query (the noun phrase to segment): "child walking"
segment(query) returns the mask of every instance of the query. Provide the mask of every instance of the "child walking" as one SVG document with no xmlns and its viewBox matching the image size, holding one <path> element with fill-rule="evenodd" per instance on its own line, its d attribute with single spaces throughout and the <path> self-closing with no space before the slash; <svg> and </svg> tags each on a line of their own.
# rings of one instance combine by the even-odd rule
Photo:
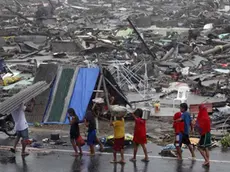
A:
<svg viewBox="0 0 230 172">
<path fill-rule="evenodd" d="M 114 143 L 113 150 L 114 148 L 113 155 L 113 161 L 112 159 L 111 163 L 118 163 L 125 164 L 124 155 L 124 147 L 125 131 L 125 124 L 124 120 L 123 115 L 119 115 L 121 116 L 117 116 L 115 121 L 113 122 L 111 121 L 110 125 L 113 126 L 114 130 Z M 120 152 L 121 156 L 121 160 L 119 161 L 117 161 L 117 155 L 116 157 L 117 152 Z"/>
<path fill-rule="evenodd" d="M 184 129 L 184 122 L 182 121 L 177 121 L 179 122 L 175 122 L 174 121 L 173 126 L 175 133 L 175 143 L 174 143 L 176 147 L 178 160 L 182 160 L 182 153 L 181 148 L 182 144 L 182 140 Z M 181 118 L 182 115 L 181 112 L 178 112 L 174 115 L 173 120 L 175 121 Z"/>
<path fill-rule="evenodd" d="M 186 110 L 188 110 L 188 105 L 185 103 L 181 103 L 180 106 L 180 110 L 182 115 L 180 116 L 182 117 L 176 120 L 173 121 L 176 122 L 184 122 L 184 129 L 182 139 L 182 143 L 188 146 L 189 149 L 191 153 L 192 157 L 192 159 L 196 159 L 195 158 L 194 150 L 189 138 L 190 130 L 193 131 L 193 127 L 192 120 L 190 113 Z"/>
<path fill-rule="evenodd" d="M 136 155 L 138 150 L 138 146 L 141 145 L 142 148 L 145 156 L 145 158 L 141 160 L 144 162 L 149 162 L 148 154 L 147 152 L 146 145 L 147 141 L 146 132 L 146 120 L 142 119 L 143 111 L 140 109 L 138 109 L 132 114 L 135 120 L 134 136 L 133 140 L 134 144 L 134 147 L 133 158 L 130 159 L 130 161 L 135 162 L 136 160 Z"/>
<path fill-rule="evenodd" d="M 79 154 L 82 155 L 82 151 L 80 143 L 77 143 L 77 139 L 80 137 L 79 120 L 79 119 L 74 110 L 75 109 L 70 108 L 69 110 L 68 108 L 68 119 L 70 123 L 71 127 L 70 128 L 70 140 L 73 148 L 75 152 L 74 156 L 78 156 L 78 153 L 77 146 L 79 150 Z"/>
<path fill-rule="evenodd" d="M 91 110 L 88 110 L 85 117 L 85 123 L 86 127 L 88 127 L 87 145 L 89 146 L 90 150 L 90 156 L 94 156 L 95 154 L 95 144 L 97 143 L 96 128 L 96 122 Z"/>
<path fill-rule="evenodd" d="M 200 135 L 200 139 L 198 145 L 198 149 L 201 154 L 203 157 L 205 161 L 203 165 L 204 166 L 209 167 L 210 165 L 210 160 L 209 162 L 210 157 L 209 152 L 209 148 L 211 145 L 211 133 L 210 135 L 211 127 L 211 121 L 207 111 L 207 109 L 202 103 L 199 107 L 199 111 L 196 123 L 196 126 L 199 130 Z"/>
</svg>

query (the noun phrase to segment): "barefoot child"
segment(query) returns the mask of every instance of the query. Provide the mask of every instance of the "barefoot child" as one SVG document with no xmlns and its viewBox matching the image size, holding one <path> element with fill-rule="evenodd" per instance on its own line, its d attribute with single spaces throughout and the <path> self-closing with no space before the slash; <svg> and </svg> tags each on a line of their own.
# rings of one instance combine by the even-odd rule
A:
<svg viewBox="0 0 230 172">
<path fill-rule="evenodd" d="M 76 140 L 77 140 L 79 136 L 80 137 L 79 121 L 79 119 L 74 110 L 75 109 L 70 108 L 69 110 L 68 108 L 68 119 L 70 123 L 71 127 L 70 128 L 70 137 L 71 143 L 75 152 L 75 156 L 78 156 L 78 152 L 77 148 L 78 146 L 80 153 L 79 151 L 80 155 L 82 155 L 82 151 L 81 146 Z"/>
<path fill-rule="evenodd" d="M 175 122 L 179 122 L 183 121 L 184 123 L 184 129 L 182 139 L 182 143 L 188 146 L 189 149 L 193 159 L 195 159 L 195 157 L 194 150 L 189 138 L 190 131 L 193 131 L 193 127 L 192 120 L 190 113 L 186 110 L 188 110 L 188 105 L 185 103 L 181 103 L 180 105 L 181 115 L 182 113 L 181 118 L 180 118 L 176 120 L 173 121 Z"/>
<path fill-rule="evenodd" d="M 93 108 L 92 111 L 92 112 L 95 118 L 100 115 L 100 114 L 102 111 L 100 105 L 96 105 L 94 110 Z M 104 149 L 104 147 L 100 140 L 97 136 L 97 133 L 96 136 L 96 142 L 99 144 L 100 148 L 99 150 L 102 152 Z"/>
<path fill-rule="evenodd" d="M 182 121 L 178 121 L 180 122 L 175 122 L 174 121 L 173 126 L 175 133 L 175 144 L 177 152 L 178 160 L 182 160 L 182 153 L 181 148 L 182 144 L 182 140 L 184 129 L 184 122 Z M 173 120 L 175 121 L 181 118 L 181 114 L 182 116 L 181 112 L 177 112 L 174 116 Z"/>
<path fill-rule="evenodd" d="M 134 113 L 135 114 L 132 114 L 135 120 L 134 136 L 133 140 L 134 144 L 134 149 L 133 158 L 129 160 L 135 162 L 136 160 L 136 155 L 138 150 L 138 146 L 141 145 L 142 148 L 145 155 L 145 158 L 141 160 L 148 163 L 149 160 L 146 147 L 147 140 L 146 133 L 146 120 L 142 119 L 143 111 L 141 109 L 137 109 Z"/>
<path fill-rule="evenodd" d="M 125 131 L 125 124 L 124 119 L 122 115 L 118 116 L 117 116 L 115 121 L 110 123 L 110 125 L 114 127 L 114 143 L 113 150 L 114 148 L 113 155 L 113 161 L 112 159 L 111 163 L 118 163 L 116 162 L 124 164 L 125 163 L 124 156 L 124 147 Z M 121 156 L 121 160 L 119 161 L 117 161 L 117 157 L 116 156 L 117 152 L 120 152 Z"/>
<path fill-rule="evenodd" d="M 198 149 L 201 154 L 203 157 L 205 161 L 203 165 L 209 167 L 210 163 L 209 158 L 209 149 L 208 149 L 211 145 L 211 133 L 210 135 L 211 127 L 211 121 L 208 114 L 207 109 L 204 105 L 200 105 L 199 107 L 199 111 L 196 123 L 196 126 L 199 130 L 200 136 L 200 140 L 198 144 Z"/>
<path fill-rule="evenodd" d="M 92 111 L 88 110 L 85 117 L 85 123 L 86 127 L 88 127 L 87 145 L 90 147 L 90 156 L 96 155 L 95 154 L 95 144 L 97 143 L 96 130 L 96 123 L 93 113 L 92 115 Z"/>
</svg>

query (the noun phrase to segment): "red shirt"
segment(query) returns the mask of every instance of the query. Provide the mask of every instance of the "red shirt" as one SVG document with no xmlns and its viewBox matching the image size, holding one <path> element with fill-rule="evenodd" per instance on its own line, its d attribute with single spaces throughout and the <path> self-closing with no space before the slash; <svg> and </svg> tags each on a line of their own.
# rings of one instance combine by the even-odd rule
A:
<svg viewBox="0 0 230 172">
<path fill-rule="evenodd" d="M 145 144 L 147 143 L 146 132 L 146 120 L 145 120 L 141 118 L 137 118 L 136 117 L 135 122 L 134 136 L 133 141 L 136 143 L 141 144 Z"/>
<path fill-rule="evenodd" d="M 174 122 L 173 125 L 174 130 L 176 134 L 181 133 L 185 132 L 184 131 L 184 122 L 182 121 L 178 121 L 180 122 Z M 182 115 L 181 112 L 177 112 L 174 116 L 174 118 L 172 119 L 176 120 L 182 117 L 180 116 Z"/>
</svg>

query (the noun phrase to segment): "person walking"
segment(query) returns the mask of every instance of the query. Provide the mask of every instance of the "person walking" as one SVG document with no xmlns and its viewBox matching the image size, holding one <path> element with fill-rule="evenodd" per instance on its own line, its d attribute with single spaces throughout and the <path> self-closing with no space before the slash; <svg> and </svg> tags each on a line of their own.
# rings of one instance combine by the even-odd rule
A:
<svg viewBox="0 0 230 172">
<path fill-rule="evenodd" d="M 134 147 L 133 158 L 130 159 L 130 161 L 135 162 L 136 160 L 136 155 L 138 150 L 138 146 L 141 145 L 142 148 L 145 156 L 145 158 L 141 160 L 144 162 L 149 162 L 148 154 L 147 152 L 146 145 L 147 141 L 146 132 L 146 120 L 142 119 L 143 113 L 142 109 L 137 109 L 132 115 L 135 120 L 134 136 L 133 140 L 134 144 Z"/>
<path fill-rule="evenodd" d="M 211 128 L 211 121 L 208 114 L 207 109 L 203 104 L 199 106 L 199 111 L 196 122 L 196 127 L 197 127 L 200 134 L 200 139 L 198 145 L 198 149 L 201 154 L 203 157 L 205 161 L 203 165 L 204 166 L 209 166 L 210 164 L 209 157 L 210 159 L 209 153 L 209 149 L 208 149 L 211 145 L 211 132 L 210 134 Z"/>
<path fill-rule="evenodd" d="M 15 127 L 17 134 L 17 135 L 13 148 L 9 149 L 11 150 L 11 152 L 15 153 L 16 151 L 17 144 L 19 143 L 20 139 L 21 139 L 22 150 L 21 155 L 23 156 L 27 156 L 30 154 L 24 150 L 26 150 L 26 147 L 29 143 L 29 139 L 28 124 L 25 116 L 25 112 L 26 106 L 25 108 L 24 104 L 21 104 L 19 108 L 13 112 L 11 114 L 15 123 Z"/>
<path fill-rule="evenodd" d="M 102 112 L 101 107 L 100 105 L 96 105 L 94 109 L 92 107 L 92 112 L 94 116 L 95 119 L 97 117 L 98 119 L 98 117 L 101 113 Z M 97 135 L 97 132 L 96 134 L 96 141 L 99 145 L 100 149 L 98 150 L 102 152 L 104 151 L 104 147 Z M 97 131 L 97 126 L 96 129 Z"/>
<path fill-rule="evenodd" d="M 118 115 L 120 116 L 116 116 L 116 120 L 112 122 L 112 120 L 110 124 L 112 127 L 113 125 L 114 131 L 114 137 L 113 154 L 113 161 L 112 159 L 111 163 L 118 163 L 125 164 L 124 155 L 124 148 L 125 132 L 125 122 L 123 116 L 124 115 Z M 120 152 L 121 156 L 121 160 L 119 161 L 117 161 L 117 152 Z"/>
<path fill-rule="evenodd" d="M 181 151 L 182 143 L 182 139 L 184 131 L 184 122 L 182 121 L 178 121 L 180 122 L 174 122 L 173 125 L 174 130 L 175 134 L 175 144 L 174 142 L 177 152 L 177 154 L 178 160 L 182 160 L 182 149 Z M 173 119 L 174 121 L 180 119 L 181 117 L 181 112 L 177 112 L 176 114 L 175 112 Z"/>
<path fill-rule="evenodd" d="M 90 154 L 91 156 L 95 155 L 95 144 L 97 143 L 96 130 L 96 122 L 93 114 L 91 110 L 88 110 L 86 113 L 85 119 L 85 123 L 86 127 L 88 127 L 87 143 L 88 147 L 89 145 L 90 150 Z"/>
<path fill-rule="evenodd" d="M 75 112 L 76 111 L 72 108 L 68 109 L 68 119 L 70 123 L 71 127 L 70 128 L 70 140 L 73 148 L 75 152 L 74 156 L 82 155 L 82 151 L 80 143 L 77 142 L 78 138 L 81 137 L 80 134 L 79 123 L 79 119 Z M 79 148 L 79 153 L 78 155 L 78 150 Z M 78 149 L 77 148 L 78 146 Z"/>
<path fill-rule="evenodd" d="M 180 110 L 182 114 L 181 118 L 178 119 L 173 122 L 179 122 L 183 121 L 184 123 L 184 130 L 182 138 L 182 143 L 188 146 L 189 149 L 193 159 L 195 159 L 195 157 L 194 150 L 189 138 L 190 131 L 190 127 L 192 132 L 193 130 L 193 128 L 191 116 L 189 112 L 187 111 L 188 109 L 188 105 L 185 103 L 181 103 L 180 106 Z"/>
</svg>

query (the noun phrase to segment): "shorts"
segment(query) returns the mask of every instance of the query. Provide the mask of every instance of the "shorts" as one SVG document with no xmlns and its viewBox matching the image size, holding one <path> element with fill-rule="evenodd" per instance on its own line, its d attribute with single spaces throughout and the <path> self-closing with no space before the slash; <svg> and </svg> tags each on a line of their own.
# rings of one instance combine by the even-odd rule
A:
<svg viewBox="0 0 230 172">
<path fill-rule="evenodd" d="M 183 134 L 182 133 L 178 133 L 177 135 L 176 133 L 175 139 L 175 143 L 174 143 L 176 147 L 181 147 L 182 146 L 182 142 Z"/>
<path fill-rule="evenodd" d="M 134 133 L 133 142 L 137 144 L 137 145 L 142 144 L 146 144 L 147 142 L 147 137 L 145 136 L 141 136 L 136 133 Z"/>
<path fill-rule="evenodd" d="M 198 144 L 198 147 L 203 148 L 207 148 L 211 146 L 211 133 L 209 132 L 207 133 L 206 134 L 201 136 Z"/>
<path fill-rule="evenodd" d="M 124 144 L 125 140 L 124 137 L 122 138 L 116 139 L 115 137 L 114 142 L 113 148 L 115 152 L 116 150 L 118 152 L 122 150 L 123 148 L 124 150 Z"/>
<path fill-rule="evenodd" d="M 190 138 L 189 140 L 189 135 L 185 134 L 183 134 L 182 139 L 182 143 L 186 145 L 191 145 Z"/>
<path fill-rule="evenodd" d="M 90 145 L 95 145 L 96 143 L 96 130 L 91 130 L 93 131 L 88 132 L 87 141 L 87 145 L 92 146 Z"/>
<path fill-rule="evenodd" d="M 80 136 L 74 133 L 70 133 L 70 138 L 71 140 L 75 140 Z"/>
<path fill-rule="evenodd" d="M 26 129 L 21 131 L 17 131 L 17 137 L 22 138 L 24 140 L 29 140 L 29 135 L 28 128 L 26 128 Z"/>
</svg>

